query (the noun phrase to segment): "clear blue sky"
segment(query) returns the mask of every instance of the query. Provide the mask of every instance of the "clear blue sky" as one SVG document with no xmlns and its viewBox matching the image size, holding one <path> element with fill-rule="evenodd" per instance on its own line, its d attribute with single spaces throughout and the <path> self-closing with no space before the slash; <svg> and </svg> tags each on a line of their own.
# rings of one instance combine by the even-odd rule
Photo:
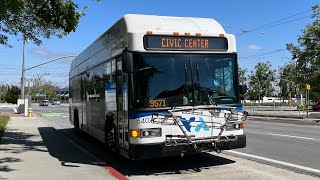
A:
<svg viewBox="0 0 320 180">
<path fill-rule="evenodd" d="M 262 1 L 252 0 L 244 0 L 240 1 L 230 0 L 223 1 L 201 0 L 193 1 L 163 0 L 159 1 L 141 0 L 127 0 L 117 1 L 103 0 L 97 4 L 95 0 L 89 1 L 77 0 L 80 6 L 87 5 L 89 6 L 85 16 L 81 19 L 76 31 L 61 39 L 54 37 L 50 39 L 44 39 L 42 46 L 37 46 L 31 43 L 26 44 L 26 67 L 30 67 L 53 59 L 65 55 L 77 55 L 89 45 L 110 27 L 114 23 L 125 14 L 131 13 L 176 16 L 203 17 L 212 18 L 216 20 L 224 26 L 227 33 L 234 34 L 239 34 L 244 30 L 248 30 L 309 10 L 312 6 L 320 3 L 320 0 L 266 0 Z M 291 22 L 254 32 L 236 36 L 240 67 L 252 70 L 257 62 L 263 62 L 270 61 L 275 69 L 284 64 L 291 57 L 290 53 L 285 50 L 286 43 L 292 42 L 296 44 L 297 37 L 306 24 L 312 22 L 312 18 L 302 18 L 311 15 L 312 11 L 285 20 Z M 20 83 L 22 58 L 22 41 L 16 40 L 20 37 L 10 37 L 10 42 L 14 48 L 0 46 L 0 84 L 15 84 Z M 26 77 L 30 78 L 37 74 L 42 75 L 46 73 L 49 74 L 44 76 L 46 80 L 50 80 L 58 85 L 63 86 L 68 85 L 68 74 L 71 60 L 65 59 L 26 72 Z M 258 54 L 266 54 L 262 56 Z M 251 56 L 255 58 L 247 58 Z"/>
</svg>

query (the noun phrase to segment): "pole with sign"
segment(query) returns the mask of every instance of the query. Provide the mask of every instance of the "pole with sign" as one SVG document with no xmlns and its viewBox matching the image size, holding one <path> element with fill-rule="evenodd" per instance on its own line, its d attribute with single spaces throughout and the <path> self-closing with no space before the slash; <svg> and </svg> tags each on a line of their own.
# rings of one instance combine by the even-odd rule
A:
<svg viewBox="0 0 320 180">
<path fill-rule="evenodd" d="M 307 118 L 308 120 L 309 108 L 309 97 L 310 87 L 311 89 L 310 84 L 307 84 L 306 87 L 307 91 L 306 92 L 307 97 L 306 95 L 306 102 L 307 114 Z"/>
</svg>

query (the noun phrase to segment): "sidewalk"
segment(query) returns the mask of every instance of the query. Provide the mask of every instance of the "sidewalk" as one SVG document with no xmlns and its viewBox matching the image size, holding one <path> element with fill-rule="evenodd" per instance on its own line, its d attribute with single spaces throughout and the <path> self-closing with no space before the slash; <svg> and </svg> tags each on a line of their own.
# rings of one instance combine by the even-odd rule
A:
<svg viewBox="0 0 320 180">
<path fill-rule="evenodd" d="M 37 180 L 35 179 L 58 180 L 70 180 L 74 179 L 81 180 L 92 180 L 105 179 L 110 180 L 115 178 L 109 174 L 90 157 L 73 146 L 68 139 L 63 136 L 59 131 L 47 126 L 47 125 L 35 117 L 29 118 L 21 116 L 23 115 L 10 114 L 11 118 L 3 139 L 3 144 L 0 145 L 0 179 Z"/>
</svg>

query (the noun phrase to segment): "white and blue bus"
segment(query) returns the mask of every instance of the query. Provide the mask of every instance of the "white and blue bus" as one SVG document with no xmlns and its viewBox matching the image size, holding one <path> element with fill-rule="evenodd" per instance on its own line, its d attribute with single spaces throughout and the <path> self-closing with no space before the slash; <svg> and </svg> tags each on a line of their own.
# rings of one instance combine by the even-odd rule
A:
<svg viewBox="0 0 320 180">
<path fill-rule="evenodd" d="M 243 130 L 245 117 L 242 112 L 242 107 L 240 101 L 240 95 L 245 93 L 246 88 L 239 85 L 235 35 L 227 34 L 219 23 L 213 19 L 205 18 L 177 17 L 127 14 L 123 17 L 73 60 L 70 71 L 70 121 L 75 127 L 75 132 L 86 132 L 105 144 L 109 150 L 122 155 L 129 159 L 145 159 L 188 154 L 206 151 L 215 151 L 220 152 L 221 150 L 241 148 L 246 147 L 246 137 Z"/>
</svg>

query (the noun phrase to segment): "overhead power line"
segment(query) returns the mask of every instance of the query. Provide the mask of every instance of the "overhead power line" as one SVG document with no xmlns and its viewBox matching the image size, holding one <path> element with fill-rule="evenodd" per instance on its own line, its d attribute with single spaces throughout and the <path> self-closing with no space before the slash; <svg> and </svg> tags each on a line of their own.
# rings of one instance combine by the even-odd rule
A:
<svg viewBox="0 0 320 180">
<path fill-rule="evenodd" d="M 307 13 L 312 11 L 312 9 L 305 11 L 286 17 L 272 22 L 271 22 L 248 30 L 243 30 L 243 32 L 236 34 L 237 36 L 242 35 L 253 32 L 269 28 L 276 26 L 277 26 L 291 22 L 303 19 L 309 17 L 311 17 L 311 15 L 301 17 L 293 19 L 291 19 L 291 18 Z M 289 21 L 284 21 L 287 20 Z M 291 20 L 288 20 L 289 19 Z"/>
<path fill-rule="evenodd" d="M 0 64 L 0 66 L 7 66 L 20 67 L 21 69 L 21 65 L 17 65 L 9 64 Z"/>
<path fill-rule="evenodd" d="M 275 50 L 269 51 L 262 53 L 260 53 L 248 56 L 241 57 L 237 58 L 240 60 L 238 61 L 243 61 L 256 58 L 262 58 L 266 56 L 270 56 L 270 54 L 273 54 L 281 52 L 287 49 L 277 49 Z"/>
</svg>

